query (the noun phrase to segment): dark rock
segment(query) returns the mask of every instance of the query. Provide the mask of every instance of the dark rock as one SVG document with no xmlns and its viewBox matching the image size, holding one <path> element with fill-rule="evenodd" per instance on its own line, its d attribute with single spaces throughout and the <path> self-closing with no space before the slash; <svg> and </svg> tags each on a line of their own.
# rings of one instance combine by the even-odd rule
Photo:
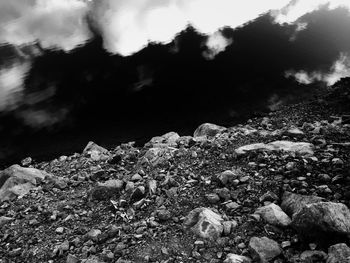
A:
<svg viewBox="0 0 350 263">
<path fill-rule="evenodd" d="M 346 263 L 350 262 L 350 249 L 345 243 L 342 243 L 334 245 L 328 248 L 328 256 L 327 263 Z"/>
<path fill-rule="evenodd" d="M 325 199 L 315 196 L 310 196 L 295 194 L 290 192 L 286 192 L 283 194 L 281 207 L 288 215 L 292 217 L 293 215 L 294 214 L 299 212 L 302 208 L 308 204 L 316 203 L 321 202 Z"/>
<path fill-rule="evenodd" d="M 200 137 L 202 136 L 213 137 L 218 133 L 223 131 L 227 128 L 224 127 L 209 123 L 204 123 L 197 128 L 194 133 L 194 137 Z"/>
<path fill-rule="evenodd" d="M 253 258 L 263 263 L 266 263 L 270 261 L 278 256 L 282 253 L 282 250 L 277 242 L 273 240 L 266 237 L 253 237 L 252 239 L 251 237 L 249 244 L 249 248 L 253 256 Z"/>
</svg>

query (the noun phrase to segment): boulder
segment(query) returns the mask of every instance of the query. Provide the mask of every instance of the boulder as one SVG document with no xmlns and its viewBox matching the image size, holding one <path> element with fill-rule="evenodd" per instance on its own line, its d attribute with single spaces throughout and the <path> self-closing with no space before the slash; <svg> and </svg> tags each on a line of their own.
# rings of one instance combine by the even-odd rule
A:
<svg viewBox="0 0 350 263">
<path fill-rule="evenodd" d="M 265 263 L 266 263 L 280 255 L 282 252 L 282 250 L 277 242 L 273 240 L 266 237 L 253 237 L 252 239 L 251 237 L 249 244 L 249 248 L 254 259 L 260 262 Z"/>
<path fill-rule="evenodd" d="M 282 209 L 277 205 L 273 203 L 263 207 L 258 208 L 255 213 L 260 215 L 267 223 L 278 226 L 285 227 L 289 226 L 291 224 L 291 220 L 288 215 L 284 213 Z"/>
<path fill-rule="evenodd" d="M 90 141 L 85 148 L 84 147 L 83 153 L 89 155 L 92 160 L 97 161 L 103 160 L 107 160 L 109 156 L 109 151 L 106 149 L 102 147 L 91 141 Z"/>
<path fill-rule="evenodd" d="M 194 137 L 200 137 L 204 136 L 209 137 L 213 137 L 220 132 L 224 131 L 226 128 L 224 127 L 209 123 L 204 123 L 197 128 L 194 133 Z"/>
<path fill-rule="evenodd" d="M 253 261 L 250 258 L 243 256 L 235 254 L 231 254 L 233 253 L 229 254 L 228 254 L 224 262 L 225 263 L 250 263 Z"/>
<path fill-rule="evenodd" d="M 121 190 L 123 188 L 124 182 L 121 180 L 116 179 L 112 179 L 102 183 L 98 183 L 98 186 L 102 187 L 115 189 L 117 190 Z"/>
<path fill-rule="evenodd" d="M 350 262 L 350 249 L 345 243 L 342 243 L 334 245 L 328 248 L 328 258 L 326 262 L 327 263 L 346 263 Z"/>
<path fill-rule="evenodd" d="M 151 147 L 161 147 L 163 146 L 168 147 L 166 146 L 175 147 L 177 146 L 177 141 L 178 141 L 180 137 L 178 133 L 174 132 L 170 132 L 161 136 L 157 136 L 152 138 L 146 145 L 151 145 Z"/>
<path fill-rule="evenodd" d="M 176 150 L 176 148 L 170 147 L 153 147 L 155 148 L 150 148 L 139 161 L 139 164 L 141 164 L 145 162 L 150 164 L 153 166 L 155 166 L 161 164 L 167 163 L 167 161 L 171 159 L 173 157 L 174 153 Z"/>
<path fill-rule="evenodd" d="M 275 141 L 267 144 L 263 143 L 259 143 L 242 146 L 235 150 L 236 154 L 241 155 L 243 155 L 253 151 L 263 150 L 268 151 L 281 151 L 297 153 L 303 155 L 313 155 L 314 153 L 313 149 L 314 145 L 310 143 L 304 142 L 279 141 Z"/>
<path fill-rule="evenodd" d="M 337 236 L 345 236 L 350 234 L 350 211 L 346 205 L 340 203 L 326 202 L 319 202 L 305 205 L 301 210 L 293 215 L 292 225 L 302 236 L 314 238 L 325 237 L 329 236 L 333 238 Z"/>
<path fill-rule="evenodd" d="M 327 254 L 325 252 L 318 250 L 308 250 L 303 252 L 302 252 L 299 258 L 301 261 L 302 262 L 325 262 L 323 261 L 327 258 Z"/>
<path fill-rule="evenodd" d="M 18 196 L 23 196 L 27 194 L 32 189 L 36 186 L 39 181 L 43 181 L 47 178 L 51 178 L 53 176 L 46 172 L 33 168 L 28 168 L 22 167 L 18 165 L 14 165 L 0 172 L 0 202 L 2 201 L 14 199 Z"/>
<path fill-rule="evenodd" d="M 281 207 L 290 217 L 294 216 L 292 215 L 299 212 L 302 208 L 308 204 L 316 203 L 324 201 L 324 199 L 320 197 L 316 196 L 311 196 L 296 194 L 287 191 L 283 194 Z"/>
<path fill-rule="evenodd" d="M 244 172 L 239 169 L 234 169 L 236 170 L 227 170 L 217 175 L 217 179 L 222 185 L 226 185 L 231 183 L 236 179 L 244 176 L 245 174 Z"/>
<path fill-rule="evenodd" d="M 2 216 L 0 216 L 0 228 L 5 225 L 14 220 L 13 218 Z"/>
<path fill-rule="evenodd" d="M 214 212 L 208 208 L 197 208 L 192 210 L 185 219 L 183 224 L 186 229 L 191 229 L 197 236 L 208 239 L 213 240 L 218 239 L 221 235 L 223 231 L 223 226 L 222 224 L 224 220 L 220 215 Z"/>
</svg>

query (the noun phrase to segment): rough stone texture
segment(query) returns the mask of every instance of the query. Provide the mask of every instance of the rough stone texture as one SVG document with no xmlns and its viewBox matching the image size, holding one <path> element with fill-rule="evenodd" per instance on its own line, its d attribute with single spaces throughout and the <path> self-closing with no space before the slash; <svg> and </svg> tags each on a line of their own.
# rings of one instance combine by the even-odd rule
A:
<svg viewBox="0 0 350 263">
<path fill-rule="evenodd" d="M 266 237 L 260 237 L 262 238 L 257 237 L 253 237 L 252 239 L 251 237 L 249 244 L 249 248 L 254 258 L 254 259 L 258 260 L 263 263 L 268 262 L 273 259 L 280 255 L 282 251 L 278 243 L 275 241 Z"/>
<path fill-rule="evenodd" d="M 123 188 L 124 182 L 120 180 L 116 179 L 113 179 L 109 180 L 103 183 L 98 183 L 98 186 L 108 188 L 117 189 L 119 190 Z"/>
<path fill-rule="evenodd" d="M 250 263 L 253 261 L 250 258 L 243 256 L 235 254 L 228 254 L 224 262 L 225 263 Z"/>
<path fill-rule="evenodd" d="M 281 208 L 290 216 L 293 216 L 293 214 L 298 213 L 305 205 L 309 204 L 322 202 L 324 199 L 320 197 L 314 196 L 309 196 L 291 193 L 286 191 L 283 195 L 282 200 Z"/>
<path fill-rule="evenodd" d="M 161 136 L 157 136 L 152 138 L 146 145 L 150 145 L 153 147 L 160 147 L 165 146 L 176 147 L 177 145 L 177 141 L 178 141 L 180 137 L 178 133 L 174 132 L 170 132 Z"/>
<path fill-rule="evenodd" d="M 325 252 L 317 250 L 308 250 L 301 253 L 300 258 L 301 262 L 325 262 L 323 261 L 327 258 L 327 254 Z"/>
<path fill-rule="evenodd" d="M 183 225 L 184 223 L 185 228 L 190 228 L 194 233 L 200 237 L 208 239 L 215 240 L 221 236 L 223 229 L 222 222 L 223 224 L 223 218 L 218 214 L 207 208 L 197 208 L 192 210 L 185 219 Z"/>
<path fill-rule="evenodd" d="M 314 148 L 313 144 L 304 142 L 279 141 L 275 141 L 267 144 L 263 143 L 259 143 L 247 145 L 238 148 L 234 151 L 239 155 L 242 155 L 252 151 L 262 150 L 271 151 L 281 151 L 298 153 L 302 155 L 313 155 L 314 153 L 313 148 Z"/>
<path fill-rule="evenodd" d="M 324 202 L 320 202 L 306 205 L 297 213 L 293 215 L 292 225 L 296 230 L 304 236 L 316 237 L 316 236 L 324 234 L 341 235 L 346 235 L 350 234 L 350 211 L 346 205 L 340 203 Z"/>
<path fill-rule="evenodd" d="M 285 227 L 289 226 L 291 224 L 291 220 L 287 214 L 285 214 L 281 208 L 275 204 L 271 204 L 263 207 L 258 208 L 255 213 L 260 215 L 266 222 L 272 225 L 280 226 Z"/>
<path fill-rule="evenodd" d="M 13 220 L 13 218 L 2 216 L 0 218 L 0 228 Z"/>
<path fill-rule="evenodd" d="M 225 127 L 224 127 L 209 123 L 204 123 L 197 128 L 194 133 L 194 137 L 203 137 L 201 136 L 213 137 L 220 132 L 226 129 Z"/>
<path fill-rule="evenodd" d="M 90 141 L 85 148 L 84 147 L 83 153 L 89 155 L 92 160 L 97 161 L 104 160 L 108 159 L 109 155 L 109 154 L 108 150 L 102 147 L 91 141 Z"/>
<path fill-rule="evenodd" d="M 350 262 L 350 249 L 345 243 L 342 243 L 334 245 L 328 248 L 328 256 L 327 263 L 346 263 Z"/>
<path fill-rule="evenodd" d="M 53 176 L 43 171 L 33 168 L 25 168 L 18 165 L 13 165 L 0 173 L 0 181 L 2 184 L 0 190 L 0 201 L 10 200 L 16 198 L 17 196 L 21 196 L 25 195 L 32 189 L 37 185 L 38 181 L 42 181 L 48 177 Z"/>
</svg>

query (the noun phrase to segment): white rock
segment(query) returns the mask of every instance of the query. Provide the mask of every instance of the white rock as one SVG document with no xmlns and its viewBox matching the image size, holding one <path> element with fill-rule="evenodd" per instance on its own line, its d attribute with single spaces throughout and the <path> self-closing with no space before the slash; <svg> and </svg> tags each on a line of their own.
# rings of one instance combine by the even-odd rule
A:
<svg viewBox="0 0 350 263">
<path fill-rule="evenodd" d="M 204 123 L 197 128 L 194 133 L 194 137 L 200 137 L 204 136 L 209 137 L 213 137 L 218 133 L 226 129 L 225 127 L 224 127 L 209 123 Z"/>
<path fill-rule="evenodd" d="M 279 141 L 275 141 L 267 144 L 261 143 L 252 144 L 243 146 L 235 150 L 235 152 L 239 155 L 245 154 L 252 151 L 262 150 L 269 151 L 281 151 L 298 153 L 302 155 L 313 155 L 314 153 L 313 148 L 314 148 L 313 144 L 304 142 Z"/>
<path fill-rule="evenodd" d="M 187 217 L 185 218 L 184 223 L 185 228 L 190 228 L 194 233 L 200 237 L 208 239 L 215 240 L 220 237 L 223 231 L 223 226 L 222 224 L 224 220 L 220 215 L 214 212 L 208 208 L 198 208 L 191 211 Z"/>
<path fill-rule="evenodd" d="M 255 213 L 260 215 L 267 223 L 278 226 L 285 227 L 289 226 L 291 224 L 291 220 L 287 214 L 283 212 L 283 210 L 277 205 L 273 203 L 263 207 L 258 208 Z"/>
<path fill-rule="evenodd" d="M 251 263 L 252 261 L 251 259 L 247 257 L 234 254 L 228 254 L 224 262 L 225 263 Z"/>
</svg>

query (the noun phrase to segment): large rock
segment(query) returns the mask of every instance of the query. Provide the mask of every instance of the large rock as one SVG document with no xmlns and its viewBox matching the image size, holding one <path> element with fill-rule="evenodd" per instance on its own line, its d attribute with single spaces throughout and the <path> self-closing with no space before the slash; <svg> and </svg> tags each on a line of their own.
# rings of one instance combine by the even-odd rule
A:
<svg viewBox="0 0 350 263">
<path fill-rule="evenodd" d="M 300 211 L 294 214 L 292 221 L 292 225 L 302 236 L 307 237 L 315 238 L 324 237 L 330 237 L 334 238 L 337 236 L 346 236 L 350 234 L 350 211 L 346 205 L 340 203 L 326 202 L 320 202 L 318 203 L 308 204 L 303 207 Z"/>
<path fill-rule="evenodd" d="M 313 155 L 314 153 L 313 149 L 314 145 L 310 143 L 304 142 L 279 141 L 275 141 L 267 144 L 263 143 L 259 143 L 247 145 L 240 147 L 234 151 L 239 155 L 241 155 L 246 154 L 250 152 L 259 150 L 272 151 L 282 151 L 289 152 L 298 153 L 302 155 Z"/>
<path fill-rule="evenodd" d="M 177 142 L 180 137 L 178 133 L 174 132 L 170 132 L 161 136 L 157 136 L 152 138 L 146 145 L 150 145 L 153 147 L 159 147 L 166 146 L 175 147 L 177 146 Z"/>
<path fill-rule="evenodd" d="M 224 262 L 225 263 L 250 263 L 253 261 L 250 258 L 243 256 L 235 254 L 228 254 Z"/>
<path fill-rule="evenodd" d="M 327 263 L 346 263 L 350 262 L 350 249 L 345 243 L 342 243 L 334 245 L 328 248 L 328 256 Z"/>
<path fill-rule="evenodd" d="M 176 148 L 170 147 L 171 146 L 167 147 L 154 147 L 149 149 L 139 161 L 139 164 L 146 162 L 152 165 L 153 166 L 164 164 L 168 162 L 174 155 L 175 150 L 176 152 Z"/>
<path fill-rule="evenodd" d="M 283 210 L 277 205 L 272 203 L 266 206 L 258 208 L 255 213 L 260 215 L 267 223 L 278 226 L 285 227 L 289 226 L 291 224 L 291 220 L 287 214 L 285 214 Z"/>
<path fill-rule="evenodd" d="M 223 231 L 223 226 L 222 224 L 224 220 L 220 215 L 214 212 L 208 208 L 198 208 L 191 211 L 185 219 L 183 224 L 185 228 L 190 229 L 198 236 L 204 238 L 208 239 L 215 240 L 220 237 Z"/>
<path fill-rule="evenodd" d="M 84 147 L 83 153 L 89 155 L 92 160 L 97 161 L 103 160 L 107 160 L 109 156 L 109 151 L 106 149 L 102 147 L 91 141 L 90 141 L 85 148 Z"/>
<path fill-rule="evenodd" d="M 204 136 L 209 137 L 213 137 L 220 132 L 224 131 L 226 128 L 224 127 L 209 123 L 204 123 L 197 128 L 194 133 L 194 137 L 200 137 Z"/>
<path fill-rule="evenodd" d="M 266 237 L 253 237 L 252 239 L 251 237 L 249 244 L 249 248 L 255 260 L 262 263 L 266 263 L 280 255 L 282 252 L 282 250 L 277 242 L 273 240 Z"/>
<path fill-rule="evenodd" d="M 320 197 L 314 196 L 309 196 L 291 193 L 286 191 L 283 195 L 282 200 L 281 208 L 290 216 L 291 216 L 292 218 L 293 214 L 297 213 L 305 206 L 309 204 L 322 202 L 324 199 Z"/>
<path fill-rule="evenodd" d="M 0 202 L 2 201 L 14 199 L 18 196 L 22 196 L 26 195 L 29 191 L 35 187 L 39 181 L 42 181 L 53 176 L 46 172 L 33 168 L 25 168 L 18 165 L 14 165 L 0 172 Z"/>
</svg>

